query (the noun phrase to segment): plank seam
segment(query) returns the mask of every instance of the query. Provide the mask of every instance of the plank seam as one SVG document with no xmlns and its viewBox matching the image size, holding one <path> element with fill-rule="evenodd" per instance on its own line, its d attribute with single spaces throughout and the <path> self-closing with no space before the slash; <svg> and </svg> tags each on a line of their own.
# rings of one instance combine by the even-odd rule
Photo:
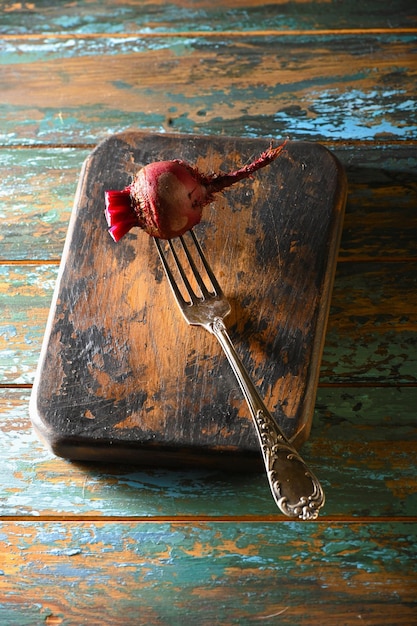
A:
<svg viewBox="0 0 417 626">
<path fill-rule="evenodd" d="M 62 33 L 28 33 L 24 34 L 14 33 L 3 33 L 0 38 L 6 41 L 14 40 L 59 39 L 113 39 L 126 40 L 134 38 L 138 39 L 201 38 L 222 38 L 229 37 L 247 39 L 253 37 L 273 37 L 285 38 L 305 36 L 317 37 L 328 36 L 358 36 L 362 37 L 368 35 L 410 35 L 417 34 L 417 28 L 411 27 L 404 27 L 400 28 L 366 28 L 360 29 L 356 28 L 336 29 L 308 29 L 286 30 L 271 29 L 251 30 L 244 31 L 240 30 L 208 31 L 195 31 L 147 32 L 139 31 L 135 32 L 111 33 L 98 32 L 94 33 L 78 33 L 74 32 Z"/>
<path fill-rule="evenodd" d="M 323 146 L 340 148 L 347 147 L 374 147 L 375 149 L 391 147 L 413 147 L 417 146 L 417 139 L 406 139 L 388 138 L 384 140 L 374 140 L 370 139 L 358 140 L 348 140 L 344 139 L 338 140 L 323 140 L 321 139 L 312 141 L 312 143 L 318 143 Z M 97 141 L 89 143 L 41 143 L 43 142 L 29 144 L 21 143 L 12 144 L 0 143 L 0 150 L 58 150 L 67 149 L 90 150 L 102 141 L 98 137 Z M 201 135 L 209 138 L 211 137 L 216 138 L 216 134 L 211 135 Z M 176 133 L 182 137 L 188 136 L 183 133 Z M 154 132 L 155 136 L 156 135 L 165 133 Z"/>
<path fill-rule="evenodd" d="M 177 517 L 169 516 L 103 516 L 91 515 L 79 516 L 66 514 L 62 515 L 44 515 L 0 516 L 0 522 L 31 522 L 36 523 L 40 522 L 87 523 L 158 523 L 189 524 L 202 523 L 206 524 L 219 523 L 280 523 L 315 524 L 346 524 L 353 525 L 398 523 L 417 524 L 417 516 L 400 516 L 396 517 L 386 516 L 375 517 L 367 516 L 361 516 L 355 517 L 351 516 L 325 515 L 314 521 L 291 520 L 281 515 L 226 515 L 222 516 L 214 515 L 182 515 Z"/>
</svg>

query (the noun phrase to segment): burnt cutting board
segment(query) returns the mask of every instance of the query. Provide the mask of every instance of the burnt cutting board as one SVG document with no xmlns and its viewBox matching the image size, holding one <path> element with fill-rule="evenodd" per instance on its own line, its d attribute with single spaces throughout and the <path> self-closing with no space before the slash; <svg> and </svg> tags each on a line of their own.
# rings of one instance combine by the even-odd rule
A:
<svg viewBox="0 0 417 626">
<path fill-rule="evenodd" d="M 257 440 L 248 410 L 230 368 L 215 338 L 203 329 L 188 326 L 180 315 L 162 270 L 153 239 L 137 228 L 116 244 L 108 234 L 104 214 L 104 190 L 126 187 L 139 167 L 155 160 L 182 158 L 206 172 L 232 169 L 247 163 L 269 146 L 269 140 L 149 134 L 129 132 L 109 137 L 92 152 L 82 170 L 31 400 L 31 419 L 38 434 L 56 455 L 76 460 L 118 461 L 141 464 L 184 465 L 207 463 L 235 467 L 249 467 L 260 460 Z M 322 349 L 342 224 L 346 192 L 345 175 L 332 153 L 316 143 L 289 142 L 281 156 L 272 164 L 224 193 L 204 212 L 204 221 L 194 229 L 233 308 L 226 322 L 241 358 L 287 437 L 299 447 L 309 436 Z"/>
</svg>

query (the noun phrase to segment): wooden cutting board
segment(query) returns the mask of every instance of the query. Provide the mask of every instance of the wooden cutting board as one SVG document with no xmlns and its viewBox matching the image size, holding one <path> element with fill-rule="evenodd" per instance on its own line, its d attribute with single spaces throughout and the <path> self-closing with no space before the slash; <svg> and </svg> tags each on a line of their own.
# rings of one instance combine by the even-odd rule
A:
<svg viewBox="0 0 417 626">
<path fill-rule="evenodd" d="M 269 140 L 128 132 L 111 136 L 99 145 L 87 159 L 82 170 L 31 400 L 31 419 L 38 434 L 55 454 L 71 459 L 182 466 L 202 463 L 247 468 L 260 462 L 256 435 L 245 403 L 227 361 L 214 337 L 203 329 L 188 326 L 180 315 L 163 273 L 153 239 L 137 228 L 116 244 L 108 234 L 104 214 L 104 190 L 126 187 L 139 167 L 155 160 L 183 158 L 204 172 L 227 171 L 247 163 L 269 146 Z M 287 437 L 299 447 L 309 435 L 346 197 L 346 178 L 336 158 L 321 145 L 303 142 L 289 142 L 281 156 L 271 165 L 222 194 L 205 210 L 204 221 L 194 229 L 233 308 L 226 322 L 240 356 Z"/>
</svg>

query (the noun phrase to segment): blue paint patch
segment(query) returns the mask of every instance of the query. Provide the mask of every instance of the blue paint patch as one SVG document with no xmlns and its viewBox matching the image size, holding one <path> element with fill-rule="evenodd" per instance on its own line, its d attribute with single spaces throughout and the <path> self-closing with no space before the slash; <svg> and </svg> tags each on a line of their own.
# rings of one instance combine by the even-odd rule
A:
<svg viewBox="0 0 417 626">
<path fill-rule="evenodd" d="M 7 341 L 12 338 L 17 336 L 17 331 L 16 326 L 10 324 L 6 324 L 5 326 L 0 327 L 0 337 L 4 338 Z"/>
<path fill-rule="evenodd" d="M 72 549 L 68 548 L 69 549 L 53 549 L 51 550 L 51 554 L 58 556 L 74 556 L 82 553 L 82 549 L 75 549 L 77 548 Z"/>
<path fill-rule="evenodd" d="M 132 89 L 132 85 L 124 81 L 120 80 L 114 80 L 116 81 L 112 81 L 111 83 L 115 88 L 123 90 L 128 90 Z"/>
</svg>

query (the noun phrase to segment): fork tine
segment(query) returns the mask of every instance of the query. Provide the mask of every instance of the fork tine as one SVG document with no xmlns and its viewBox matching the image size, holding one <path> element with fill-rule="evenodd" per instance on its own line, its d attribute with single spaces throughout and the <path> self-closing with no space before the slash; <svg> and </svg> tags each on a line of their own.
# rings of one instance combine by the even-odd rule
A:
<svg viewBox="0 0 417 626">
<path fill-rule="evenodd" d="M 191 252 L 190 251 L 185 239 L 182 235 L 180 240 L 188 261 L 200 290 L 203 297 L 206 298 L 213 294 L 208 290 L 206 285 L 202 277 Z M 194 234 L 193 231 L 190 231 L 195 246 L 198 252 L 203 263 L 204 267 L 207 273 L 207 261 L 203 259 L 203 255 L 202 251 Z"/>
<path fill-rule="evenodd" d="M 167 241 L 176 268 L 181 278 L 183 284 L 184 290 L 182 291 L 171 268 L 162 244 L 161 239 L 155 238 L 155 243 L 166 274 L 172 289 L 177 299 L 182 307 L 197 303 L 214 296 L 221 297 L 223 294 L 219 284 L 205 256 L 201 246 L 194 232 L 190 229 L 189 234 L 192 240 L 192 244 L 197 254 L 207 277 L 203 278 L 189 245 L 184 236 L 180 236 L 179 239 L 186 258 L 202 297 L 195 293 L 183 264 L 172 240 Z M 211 282 L 211 286 L 207 287 L 206 283 L 207 279 Z M 184 297 L 184 295 L 188 296 L 189 302 Z"/>
<path fill-rule="evenodd" d="M 199 300 L 193 289 L 182 264 L 180 260 L 172 240 L 168 240 L 169 245 L 177 268 L 189 297 L 191 302 L 194 304 Z M 186 248 L 185 244 L 182 237 L 180 237 L 180 240 L 184 249 Z"/>
<path fill-rule="evenodd" d="M 222 290 L 207 260 L 199 242 L 193 230 L 189 230 L 190 234 L 193 240 L 195 246 L 202 262 L 205 270 L 212 284 L 216 296 L 222 296 Z"/>
<path fill-rule="evenodd" d="M 171 287 L 177 300 L 183 308 L 188 304 L 184 298 L 178 286 L 162 248 L 162 244 L 160 239 L 154 238 L 155 243 L 163 266 Z M 169 244 L 172 252 L 173 248 L 172 243 L 169 240 Z M 175 250 L 174 253 L 174 259 L 175 257 Z"/>
</svg>

